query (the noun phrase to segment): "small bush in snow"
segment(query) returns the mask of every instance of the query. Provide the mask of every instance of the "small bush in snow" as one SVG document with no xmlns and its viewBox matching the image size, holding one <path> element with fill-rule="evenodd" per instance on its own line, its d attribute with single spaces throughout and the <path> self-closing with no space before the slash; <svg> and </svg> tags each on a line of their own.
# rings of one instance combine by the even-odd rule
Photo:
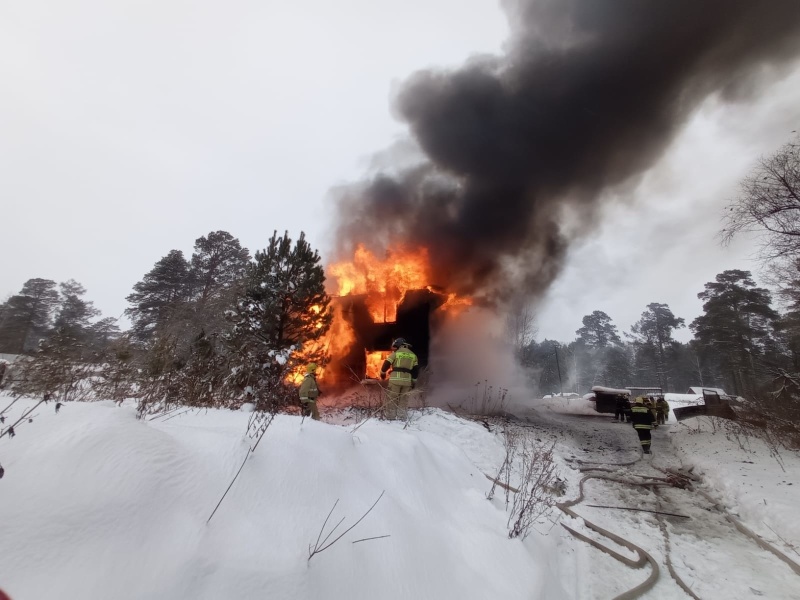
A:
<svg viewBox="0 0 800 600">
<path fill-rule="evenodd" d="M 509 538 L 525 538 L 539 519 L 550 511 L 555 504 L 554 491 L 562 489 L 553 454 L 555 444 L 547 444 L 536 440 L 524 431 L 508 427 L 504 430 L 505 459 L 487 497 L 492 499 L 498 484 L 505 490 L 505 500 L 508 513 Z"/>
<path fill-rule="evenodd" d="M 505 400 L 508 393 L 508 389 L 488 384 L 488 380 L 484 380 L 476 383 L 472 394 L 463 407 L 471 414 L 478 415 L 495 416 L 504 414 Z"/>
<path fill-rule="evenodd" d="M 333 545 L 359 524 L 375 507 L 384 495 L 385 489 L 367 511 L 352 525 L 332 540 L 328 541 L 338 528 L 344 521 L 346 517 L 342 517 L 336 525 L 323 537 L 327 524 L 337 505 L 339 500 L 337 499 L 332 507 L 321 528 L 317 540 L 313 545 L 309 543 L 309 551 L 308 562 L 316 555 L 331 547 Z M 377 536 L 373 538 L 366 538 L 361 540 L 357 540 L 353 543 L 364 541 L 371 539 L 378 539 L 390 536 L 386 535 L 384 536 Z"/>
</svg>

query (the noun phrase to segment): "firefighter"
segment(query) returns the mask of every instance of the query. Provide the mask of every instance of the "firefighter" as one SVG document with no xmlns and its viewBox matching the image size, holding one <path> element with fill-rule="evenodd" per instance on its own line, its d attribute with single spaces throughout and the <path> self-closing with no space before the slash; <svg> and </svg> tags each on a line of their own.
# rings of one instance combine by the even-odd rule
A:
<svg viewBox="0 0 800 600">
<path fill-rule="evenodd" d="M 657 417 L 657 424 L 664 424 L 668 420 L 668 416 L 670 408 L 668 403 L 663 396 L 659 396 L 657 400 L 655 405 Z"/>
<path fill-rule="evenodd" d="M 393 351 L 386 359 L 381 368 L 380 377 L 385 380 L 389 372 L 389 379 L 384 414 L 385 418 L 407 420 L 408 393 L 415 387 L 419 369 L 418 358 L 410 349 L 410 344 L 403 338 L 398 338 L 393 342 L 391 347 Z"/>
<path fill-rule="evenodd" d="M 616 397 L 615 416 L 615 421 L 621 422 L 625 422 L 626 418 L 629 414 L 630 409 L 631 407 L 629 399 L 627 395 L 621 394 Z"/>
<path fill-rule="evenodd" d="M 299 391 L 301 406 L 301 412 L 303 416 L 310 416 L 314 420 L 320 420 L 320 417 L 317 405 L 317 399 L 321 392 L 317 384 L 316 377 L 317 364 L 313 362 L 307 365 L 306 373 L 300 386 Z"/>
<path fill-rule="evenodd" d="M 649 396 L 644 398 L 644 404 L 651 412 L 656 429 L 658 425 L 657 422 L 657 413 L 653 396 Z"/>
<path fill-rule="evenodd" d="M 645 398 L 641 397 L 637 397 L 635 402 L 631 409 L 633 426 L 639 438 L 643 452 L 646 454 L 651 454 L 651 431 L 655 423 L 655 418 L 651 410 L 645 404 Z"/>
</svg>

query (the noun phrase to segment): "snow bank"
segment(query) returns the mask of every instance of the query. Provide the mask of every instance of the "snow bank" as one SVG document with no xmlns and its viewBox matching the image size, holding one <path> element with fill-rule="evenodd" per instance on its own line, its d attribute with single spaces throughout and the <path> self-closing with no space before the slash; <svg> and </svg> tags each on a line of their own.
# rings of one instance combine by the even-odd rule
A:
<svg viewBox="0 0 800 600">
<path fill-rule="evenodd" d="M 68 403 L 57 416 L 47 407 L 34 422 L 21 429 L 15 439 L 0 438 L 0 457 L 7 472 L 0 485 L 0 586 L 15 600 L 39 600 L 43 598 L 199 600 L 285 598 L 373 599 L 378 598 L 551 598 L 558 585 L 539 559 L 545 554 L 536 539 L 508 540 L 504 510 L 484 497 L 490 485 L 482 472 L 496 469 L 503 451 L 498 440 L 481 426 L 435 410 L 403 430 L 400 425 L 369 421 L 352 436 L 348 428 L 279 415 L 210 524 L 205 522 L 244 458 L 249 443 L 242 437 L 249 414 L 211 410 L 164 421 L 136 421 L 133 407 L 103 403 Z M 358 520 L 385 489 L 385 496 L 359 526 L 332 547 L 308 561 L 309 545 L 316 540 L 326 516 L 338 498 L 328 529 L 344 518 L 337 534 Z M 389 538 L 353 543 L 358 539 L 385 535 Z"/>
<path fill-rule="evenodd" d="M 713 495 L 752 529 L 797 559 L 781 542 L 779 535 L 796 549 L 800 547 L 800 522 L 797 518 L 797 504 L 800 497 L 800 454 L 787 450 L 776 456 L 762 441 L 755 438 L 737 438 L 714 426 L 710 418 L 692 418 L 672 425 L 670 431 L 672 443 L 682 454 L 685 465 L 694 467 L 695 473 L 701 474 L 713 489 Z"/>
</svg>

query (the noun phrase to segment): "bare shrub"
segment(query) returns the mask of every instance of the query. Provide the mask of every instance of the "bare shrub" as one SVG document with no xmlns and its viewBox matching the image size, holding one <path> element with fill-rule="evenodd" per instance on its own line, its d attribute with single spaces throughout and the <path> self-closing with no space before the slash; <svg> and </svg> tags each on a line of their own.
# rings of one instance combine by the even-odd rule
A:
<svg viewBox="0 0 800 600">
<path fill-rule="evenodd" d="M 28 357 L 18 360 L 15 364 L 15 382 L 10 391 L 12 396 L 19 397 L 37 397 L 49 394 L 55 399 L 62 402 L 71 401 L 81 401 L 89 399 L 91 395 L 91 380 L 96 369 L 95 365 L 59 355 L 40 353 L 32 357 Z"/>
<path fill-rule="evenodd" d="M 488 380 L 476 382 L 472 393 L 467 401 L 460 405 L 473 415 L 498 416 L 504 414 L 505 402 L 509 389 L 488 384 Z"/>
<path fill-rule="evenodd" d="M 553 454 L 555 442 L 549 444 L 536 440 L 523 430 L 506 427 L 504 434 L 505 458 L 486 498 L 493 498 L 498 485 L 504 489 L 506 506 L 508 517 L 509 538 L 526 538 L 537 521 L 551 510 L 556 501 L 554 495 L 562 488 Z"/>
<path fill-rule="evenodd" d="M 762 395 L 758 402 L 745 402 L 740 413 L 743 420 L 754 425 L 763 423 L 763 429 L 767 432 L 766 438 L 774 440 L 778 445 L 795 450 L 800 449 L 800 374 L 788 372 L 780 368 L 774 368 L 769 370 L 773 378 L 772 385 L 775 390 Z"/>
<path fill-rule="evenodd" d="M 505 491 L 505 503 L 507 508 L 510 502 L 510 494 L 513 490 L 511 486 L 511 476 L 512 470 L 510 466 L 514 464 L 520 444 L 520 439 L 521 433 L 515 429 L 506 428 L 503 433 L 503 437 L 505 453 L 504 460 L 495 478 L 492 486 L 486 498 L 492 500 L 495 494 L 496 488 L 499 484 Z"/>
<path fill-rule="evenodd" d="M 549 511 L 555 504 L 555 499 L 552 494 L 552 490 L 556 487 L 558 476 L 557 469 L 553 459 L 554 442 L 548 446 L 543 443 L 534 441 L 529 436 L 522 436 L 522 445 L 519 453 L 521 465 L 519 493 L 514 495 L 512 500 L 508 522 L 509 527 L 509 539 L 520 537 L 524 540 L 538 519 Z"/>
<path fill-rule="evenodd" d="M 785 472 L 781 451 L 788 448 L 792 448 L 792 444 L 796 443 L 779 424 L 771 423 L 762 412 L 751 412 L 743 409 L 737 413 L 739 417 L 736 421 L 714 417 L 710 417 L 715 431 L 719 431 L 725 434 L 726 438 L 736 443 L 742 451 L 753 454 L 757 452 L 752 447 L 752 440 L 757 439 L 765 444 L 770 454 Z"/>
<path fill-rule="evenodd" d="M 254 441 L 249 448 L 239 469 L 236 473 L 212 512 L 207 521 L 208 524 L 217 511 L 242 471 L 249 457 L 254 453 L 273 421 L 280 405 L 275 401 L 271 402 L 259 399 L 255 402 L 255 407 L 248 421 L 246 434 Z"/>
<path fill-rule="evenodd" d="M 357 526 L 374 508 L 383 496 L 385 492 L 385 489 L 367 511 L 352 525 L 335 538 L 329 542 L 328 541 L 338 528 L 344 521 L 346 517 L 342 517 L 336 525 L 323 537 L 327 524 L 337 505 L 339 500 L 337 499 L 332 507 L 321 528 L 316 541 L 313 545 L 309 543 L 309 551 L 308 562 L 316 555 L 331 547 L 345 535 Z M 352 543 L 356 543 L 375 539 L 379 539 L 390 536 L 384 535 L 357 540 Z"/>
</svg>

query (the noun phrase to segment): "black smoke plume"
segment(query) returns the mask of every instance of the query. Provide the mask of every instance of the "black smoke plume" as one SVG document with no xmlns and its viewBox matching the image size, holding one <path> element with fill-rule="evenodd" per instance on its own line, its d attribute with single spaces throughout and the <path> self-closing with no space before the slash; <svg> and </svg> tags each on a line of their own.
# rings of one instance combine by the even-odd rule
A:
<svg viewBox="0 0 800 600">
<path fill-rule="evenodd" d="M 434 282 L 458 292 L 498 301 L 520 291 L 535 295 L 545 290 L 559 272 L 569 242 L 582 232 L 597 209 L 603 191 L 625 183 L 654 164 L 699 103 L 714 93 L 725 100 L 743 100 L 766 92 L 762 87 L 796 59 L 800 45 L 800 0 L 508 0 L 503 3 L 509 17 L 511 36 L 505 56 L 476 58 L 457 71 L 424 70 L 410 77 L 396 97 L 396 111 L 407 123 L 425 158 L 414 166 L 388 172 L 339 191 L 337 237 L 341 256 L 347 255 L 359 241 L 378 251 L 395 243 L 429 248 Z"/>
</svg>

